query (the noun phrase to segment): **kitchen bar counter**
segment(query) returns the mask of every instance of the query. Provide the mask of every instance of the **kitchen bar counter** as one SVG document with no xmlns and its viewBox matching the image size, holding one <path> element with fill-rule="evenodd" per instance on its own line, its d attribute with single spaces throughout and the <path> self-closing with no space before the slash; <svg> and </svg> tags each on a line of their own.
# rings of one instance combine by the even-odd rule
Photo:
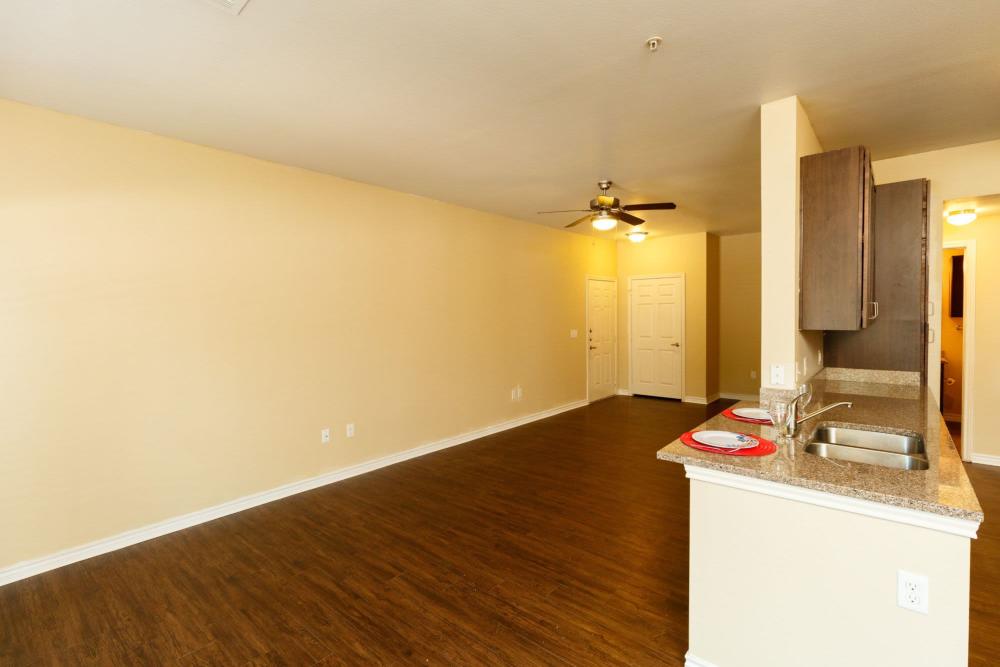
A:
<svg viewBox="0 0 1000 667">
<path fill-rule="evenodd" d="M 976 522 L 983 521 L 983 512 L 953 442 L 931 394 L 922 386 L 824 380 L 813 380 L 814 396 L 805 413 L 837 401 L 853 401 L 853 408 L 836 408 L 800 425 L 800 434 L 789 443 L 777 442 L 775 428 L 734 421 L 719 414 L 693 430 L 730 430 L 760 436 L 779 443 L 778 453 L 763 457 L 740 457 L 695 450 L 676 440 L 657 452 L 659 459 L 823 492 Z M 924 438 L 929 470 L 901 470 L 825 458 L 803 451 L 810 435 L 821 426 L 858 427 L 900 433 L 917 433 Z M 738 406 L 755 406 L 755 403 L 742 403 Z"/>
</svg>

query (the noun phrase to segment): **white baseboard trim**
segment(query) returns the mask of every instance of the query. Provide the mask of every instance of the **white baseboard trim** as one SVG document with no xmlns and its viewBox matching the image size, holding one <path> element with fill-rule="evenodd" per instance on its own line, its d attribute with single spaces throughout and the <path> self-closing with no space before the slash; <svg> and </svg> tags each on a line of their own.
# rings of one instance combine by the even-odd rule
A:
<svg viewBox="0 0 1000 667">
<path fill-rule="evenodd" d="M 976 538 L 981 521 L 955 517 L 850 497 L 712 469 L 689 465 L 685 465 L 686 475 L 689 479 L 771 496 L 832 509 L 929 529 L 970 538 Z"/>
<path fill-rule="evenodd" d="M 1000 466 L 1000 456 L 973 453 L 971 459 L 973 463 L 995 466 Z"/>
<path fill-rule="evenodd" d="M 707 405 L 709 402 L 706 397 L 694 396 L 685 396 L 682 398 L 682 402 L 703 405 Z"/>
<path fill-rule="evenodd" d="M 42 557 L 14 564 L 0 570 L 0 586 L 187 528 L 251 508 L 408 460 L 504 431 L 588 405 L 587 400 L 579 400 L 406 450 L 346 467 L 225 502 L 221 504 L 172 518 Z"/>
<path fill-rule="evenodd" d="M 617 395 L 624 396 L 633 396 L 632 392 L 626 389 L 619 388 L 616 393 Z"/>
<path fill-rule="evenodd" d="M 744 394 L 723 392 L 719 396 L 724 399 L 744 401 L 748 401 L 759 402 L 759 394 Z"/>
<path fill-rule="evenodd" d="M 685 654 L 685 667 L 718 667 L 715 664 L 694 656 L 690 651 Z"/>
</svg>

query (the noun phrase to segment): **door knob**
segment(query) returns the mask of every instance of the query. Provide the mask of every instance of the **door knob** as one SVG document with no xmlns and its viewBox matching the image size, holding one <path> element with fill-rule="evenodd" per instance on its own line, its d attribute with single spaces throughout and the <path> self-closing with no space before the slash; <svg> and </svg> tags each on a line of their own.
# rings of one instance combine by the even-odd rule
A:
<svg viewBox="0 0 1000 667">
<path fill-rule="evenodd" d="M 594 350 L 598 348 L 595 346 L 589 346 L 589 347 L 590 350 Z"/>
<path fill-rule="evenodd" d="M 671 345 L 674 347 L 680 347 L 680 344 L 676 342 L 672 343 Z"/>
</svg>

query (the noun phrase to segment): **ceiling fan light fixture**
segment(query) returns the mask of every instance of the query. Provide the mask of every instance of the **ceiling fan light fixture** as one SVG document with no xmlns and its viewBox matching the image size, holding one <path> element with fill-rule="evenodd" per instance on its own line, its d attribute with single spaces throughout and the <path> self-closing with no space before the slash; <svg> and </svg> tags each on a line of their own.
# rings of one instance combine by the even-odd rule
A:
<svg viewBox="0 0 1000 667">
<path fill-rule="evenodd" d="M 965 209 L 963 210 L 957 210 L 949 212 L 947 217 L 950 224 L 957 226 L 961 226 L 969 224 L 975 220 L 977 216 L 975 209 Z"/>
<path fill-rule="evenodd" d="M 605 211 L 603 211 L 592 218 L 592 225 L 596 230 L 603 231 L 608 231 L 617 227 L 618 221 L 617 219 L 609 214 Z"/>
<path fill-rule="evenodd" d="M 632 230 L 626 234 L 627 238 L 633 243 L 640 243 L 644 241 L 648 233 L 644 231 L 636 230 Z"/>
</svg>

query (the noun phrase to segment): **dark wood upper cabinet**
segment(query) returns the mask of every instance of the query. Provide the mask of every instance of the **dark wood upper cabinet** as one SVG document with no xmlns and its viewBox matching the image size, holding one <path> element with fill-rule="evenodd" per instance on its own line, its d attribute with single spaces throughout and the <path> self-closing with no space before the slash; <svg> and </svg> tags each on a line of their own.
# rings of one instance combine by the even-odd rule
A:
<svg viewBox="0 0 1000 667">
<path fill-rule="evenodd" d="M 858 146 L 802 157 L 800 163 L 799 326 L 801 330 L 854 331 L 864 328 L 877 313 L 873 295 L 875 278 L 873 270 L 875 251 L 871 228 L 874 185 L 869 154 L 866 148 Z"/>
<path fill-rule="evenodd" d="M 824 335 L 824 353 L 826 366 L 885 370 L 918 371 L 925 376 L 926 370 L 927 219 L 928 182 L 925 178 L 876 186 L 874 197 L 874 214 L 871 220 L 872 245 L 876 248 L 873 267 L 873 300 L 877 305 L 877 315 L 863 331 L 831 331 Z"/>
</svg>

